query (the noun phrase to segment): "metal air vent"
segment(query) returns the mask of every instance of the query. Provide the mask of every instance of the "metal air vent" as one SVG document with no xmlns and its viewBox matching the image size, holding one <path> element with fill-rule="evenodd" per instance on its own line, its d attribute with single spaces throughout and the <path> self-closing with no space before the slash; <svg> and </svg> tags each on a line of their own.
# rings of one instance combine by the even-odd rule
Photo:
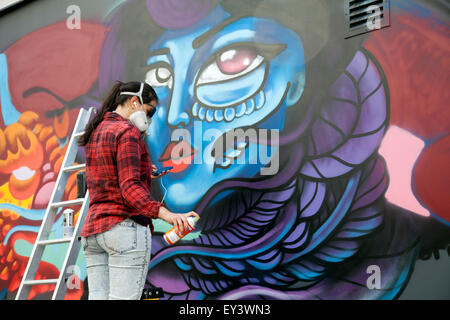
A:
<svg viewBox="0 0 450 320">
<path fill-rule="evenodd" d="M 346 37 L 347 38 L 386 27 L 390 25 L 390 0 L 346 0 L 345 5 L 345 14 L 348 27 Z"/>
</svg>

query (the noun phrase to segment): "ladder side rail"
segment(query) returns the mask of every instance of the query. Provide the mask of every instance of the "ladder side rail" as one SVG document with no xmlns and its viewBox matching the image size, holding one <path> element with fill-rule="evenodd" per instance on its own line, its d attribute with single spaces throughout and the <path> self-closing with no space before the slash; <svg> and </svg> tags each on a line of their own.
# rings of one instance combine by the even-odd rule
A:
<svg viewBox="0 0 450 320">
<path fill-rule="evenodd" d="M 73 236 L 69 245 L 68 252 L 65 259 L 59 275 L 58 282 L 54 291 L 52 298 L 52 300 L 63 300 L 68 289 L 67 284 L 68 279 L 66 276 L 67 270 L 70 266 L 75 265 L 76 261 L 78 257 L 81 246 L 80 236 L 81 232 L 87 212 L 89 208 L 89 192 L 87 189 L 83 204 L 80 210 L 79 216 L 75 227 Z"/>
<path fill-rule="evenodd" d="M 70 242 L 66 256 L 62 266 L 60 272 L 56 286 L 52 296 L 52 300 L 63 300 L 68 289 L 67 284 L 68 279 L 66 276 L 68 267 L 75 264 L 78 257 L 81 245 L 80 236 L 81 232 L 87 212 L 89 208 L 89 191 L 87 190 L 80 210 L 79 215 L 74 231 L 73 235 Z M 95 112 L 96 108 L 92 107 L 87 111 L 89 115 L 85 118 L 86 122 L 82 124 L 84 130 L 91 116 L 92 112 Z M 76 131 L 74 130 L 72 138 L 76 140 L 79 136 L 81 131 Z"/>
</svg>

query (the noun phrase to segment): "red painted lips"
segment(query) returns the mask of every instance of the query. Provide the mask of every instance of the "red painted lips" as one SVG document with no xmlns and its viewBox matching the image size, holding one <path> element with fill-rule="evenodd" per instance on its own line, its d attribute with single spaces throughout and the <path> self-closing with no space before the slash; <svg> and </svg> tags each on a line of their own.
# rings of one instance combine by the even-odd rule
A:
<svg viewBox="0 0 450 320">
<path fill-rule="evenodd" d="M 167 146 L 160 158 L 159 161 L 162 162 L 164 167 L 172 166 L 171 172 L 176 173 L 181 172 L 187 168 L 192 162 L 194 155 L 197 151 L 189 143 L 184 140 L 181 140 L 177 142 L 170 142 Z"/>
</svg>

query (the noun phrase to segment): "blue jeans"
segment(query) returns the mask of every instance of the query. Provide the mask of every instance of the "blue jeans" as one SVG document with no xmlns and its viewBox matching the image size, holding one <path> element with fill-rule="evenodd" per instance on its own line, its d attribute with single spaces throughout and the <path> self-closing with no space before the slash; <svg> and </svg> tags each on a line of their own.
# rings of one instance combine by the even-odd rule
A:
<svg viewBox="0 0 450 320">
<path fill-rule="evenodd" d="M 140 225 L 128 218 L 105 232 L 87 237 L 82 237 L 81 244 L 83 248 L 86 261 L 89 292 L 89 300 L 140 300 L 144 286 L 150 260 L 151 248 L 151 233 L 150 228 Z"/>
</svg>

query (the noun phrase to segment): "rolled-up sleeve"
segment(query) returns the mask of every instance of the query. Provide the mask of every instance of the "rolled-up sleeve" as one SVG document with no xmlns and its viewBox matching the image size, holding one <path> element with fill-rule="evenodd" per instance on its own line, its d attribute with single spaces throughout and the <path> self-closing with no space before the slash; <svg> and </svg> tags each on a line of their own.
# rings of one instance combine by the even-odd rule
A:
<svg viewBox="0 0 450 320">
<path fill-rule="evenodd" d="M 139 142 L 140 137 L 136 130 L 128 129 L 119 137 L 117 148 L 117 166 L 120 188 L 122 196 L 125 200 L 127 205 L 136 209 L 138 214 L 141 214 L 147 217 L 155 219 L 158 218 L 159 208 L 163 205 L 159 202 L 154 200 L 146 187 L 143 186 L 143 181 L 141 180 L 140 165 L 142 151 L 142 147 Z"/>
</svg>

